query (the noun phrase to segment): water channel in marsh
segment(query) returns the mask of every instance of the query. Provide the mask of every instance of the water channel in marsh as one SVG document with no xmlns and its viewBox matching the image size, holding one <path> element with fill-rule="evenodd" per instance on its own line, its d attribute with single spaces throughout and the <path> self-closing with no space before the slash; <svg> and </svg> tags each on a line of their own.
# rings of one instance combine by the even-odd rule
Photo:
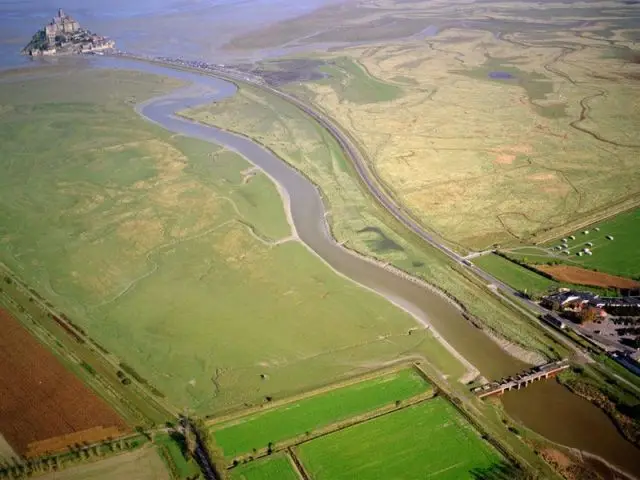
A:
<svg viewBox="0 0 640 480">
<path fill-rule="evenodd" d="M 418 319 L 429 324 L 460 354 L 486 377 L 496 379 L 517 373 L 529 366 L 508 354 L 481 330 L 472 325 L 451 302 L 437 293 L 415 282 L 397 275 L 377 264 L 355 255 L 342 247 L 332 237 L 325 218 L 326 208 L 318 188 L 305 177 L 265 148 L 246 137 L 178 117 L 176 112 L 229 97 L 236 93 L 236 85 L 215 77 L 138 61 L 105 57 L 90 60 L 94 66 L 106 68 L 123 68 L 176 78 L 192 84 L 167 95 L 150 100 L 138 106 L 137 110 L 144 118 L 178 134 L 218 144 L 237 152 L 261 169 L 280 186 L 298 236 L 308 247 L 339 273 L 376 292 L 410 312 Z M 640 478 L 640 450 L 624 439 L 603 411 L 551 380 L 534 384 L 530 387 L 516 392 L 509 392 L 502 398 L 506 411 L 514 418 L 552 441 L 588 452 L 633 475 Z"/>
</svg>

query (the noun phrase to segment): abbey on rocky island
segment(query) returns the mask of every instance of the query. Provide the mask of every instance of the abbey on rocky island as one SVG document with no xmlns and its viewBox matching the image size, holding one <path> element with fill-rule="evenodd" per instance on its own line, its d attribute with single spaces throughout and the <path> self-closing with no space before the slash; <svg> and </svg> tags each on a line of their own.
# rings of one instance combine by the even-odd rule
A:
<svg viewBox="0 0 640 480">
<path fill-rule="evenodd" d="M 94 34 L 88 30 L 80 27 L 79 22 L 59 8 L 57 15 L 42 29 L 35 34 L 29 43 L 22 51 L 25 54 L 34 56 L 39 55 L 50 55 L 76 53 L 88 53 L 101 51 L 114 48 L 115 45 L 113 41 L 101 36 Z"/>
<path fill-rule="evenodd" d="M 56 37 L 61 37 L 73 34 L 80 30 L 80 26 L 78 22 L 70 16 L 65 14 L 62 9 L 59 9 L 57 14 L 45 28 L 46 37 L 49 44 L 54 45 L 56 41 Z"/>
</svg>

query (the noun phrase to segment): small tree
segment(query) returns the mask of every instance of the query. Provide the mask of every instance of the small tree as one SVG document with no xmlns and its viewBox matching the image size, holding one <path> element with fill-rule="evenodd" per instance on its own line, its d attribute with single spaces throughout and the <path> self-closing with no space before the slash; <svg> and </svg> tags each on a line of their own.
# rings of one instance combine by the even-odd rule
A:
<svg viewBox="0 0 640 480">
<path fill-rule="evenodd" d="M 598 319 L 599 315 L 599 310 L 594 307 L 589 307 L 587 308 L 583 308 L 578 314 L 578 320 L 580 324 L 584 324 L 593 322 Z"/>
</svg>

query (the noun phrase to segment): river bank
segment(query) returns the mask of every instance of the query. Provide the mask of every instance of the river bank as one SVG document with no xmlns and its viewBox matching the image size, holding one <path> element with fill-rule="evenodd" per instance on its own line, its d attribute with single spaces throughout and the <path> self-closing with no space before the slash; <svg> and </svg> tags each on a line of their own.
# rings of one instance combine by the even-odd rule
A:
<svg viewBox="0 0 640 480">
<path fill-rule="evenodd" d="M 338 275 L 364 288 L 384 297 L 393 304 L 409 314 L 421 325 L 425 328 L 441 343 L 443 347 L 465 367 L 465 373 L 457 380 L 465 385 L 480 376 L 480 370 L 468 360 L 458 351 L 441 335 L 430 321 L 425 312 L 373 288 L 346 275 L 324 258 L 315 250 L 301 239 L 292 216 L 291 196 L 285 186 L 267 171 L 263 169 L 249 157 L 242 156 L 256 168 L 269 177 L 276 187 L 282 199 L 284 209 L 295 239 L 299 241 L 314 255 L 322 261 Z M 449 296 L 424 280 L 414 277 L 390 264 L 371 257 L 366 256 L 355 250 L 348 248 L 337 240 L 333 234 L 327 209 L 322 217 L 327 240 L 332 242 L 333 246 L 361 261 L 368 262 L 401 278 L 415 283 L 439 296 L 462 313 L 465 308 Z M 218 130 L 241 137 L 258 145 L 276 157 L 276 153 L 264 144 L 241 133 L 220 128 Z M 144 115 L 144 106 L 153 101 L 161 101 L 161 98 L 148 101 L 136 106 L 136 111 L 142 116 L 152 122 L 158 123 Z M 196 125 L 199 123 L 181 112 L 175 112 L 177 116 L 189 123 Z M 322 193 L 320 187 L 316 185 L 301 171 L 290 166 L 300 175 L 307 179 L 317 189 L 319 196 Z M 512 349 L 517 359 L 520 355 L 530 359 L 520 351 Z M 241 151 L 230 149 L 241 155 Z M 164 98 L 172 98 L 170 94 Z M 510 353 L 508 349 L 505 348 L 505 352 Z M 497 342 L 501 346 L 505 345 Z"/>
<path fill-rule="evenodd" d="M 478 364 L 473 360 L 469 360 L 481 373 L 488 372 L 488 377 L 494 377 L 492 365 L 506 367 L 512 371 L 521 368 L 522 363 L 505 354 L 503 349 L 469 322 L 453 304 L 415 282 L 401 277 L 370 261 L 361 259 L 346 251 L 331 237 L 326 220 L 326 211 L 316 187 L 304 177 L 259 145 L 246 146 L 247 137 L 236 135 L 212 127 L 189 123 L 197 131 L 195 136 L 217 142 L 233 142 L 236 150 L 262 169 L 267 170 L 282 183 L 289 192 L 291 215 L 301 240 L 343 275 L 389 298 L 397 305 L 413 310 L 418 309 L 437 326 L 435 330 L 451 344 L 452 348 L 467 358 L 477 359 Z M 577 398 L 558 384 L 548 382 L 545 389 L 545 402 L 553 402 L 557 396 L 563 404 L 562 413 L 557 415 L 549 411 L 555 425 L 577 432 L 586 430 L 590 432 L 578 442 L 554 433 L 553 429 L 543 428 L 543 434 L 564 444 L 573 445 L 602 457 L 615 464 L 629 465 L 629 461 L 621 461 L 620 454 L 612 455 L 614 449 L 619 452 L 625 449 L 614 447 L 616 431 L 606 416 L 594 406 L 581 404 L 581 412 L 590 412 L 586 418 L 583 414 L 576 417 L 569 413 Z M 518 393 L 518 397 L 506 403 L 509 414 L 532 408 L 532 401 L 540 404 L 531 388 Z M 606 423 L 608 443 L 604 449 L 598 439 L 590 437 L 594 431 L 605 428 Z M 524 422 L 536 430 L 535 423 L 529 420 Z M 520 406 L 513 410 L 514 401 Z M 485 349 L 492 353 L 481 354 Z M 208 138 L 206 131 L 214 136 Z M 265 153 L 270 155 L 266 162 Z M 623 458 L 629 458 L 625 452 Z M 486 363 L 491 358 L 491 364 Z"/>
<path fill-rule="evenodd" d="M 210 127 L 184 122 L 174 116 L 174 112 L 200 101 L 215 101 L 215 96 L 202 96 L 202 90 L 187 98 L 175 98 L 165 103 L 151 105 L 144 112 L 151 115 L 158 125 L 180 134 L 206 140 L 212 143 L 225 145 L 251 159 L 284 185 L 288 193 L 289 214 L 302 241 L 315 251 L 325 262 L 345 276 L 394 299 L 394 303 L 419 310 L 445 340 L 489 378 L 495 378 L 499 371 L 516 372 L 521 368 L 521 363 L 509 356 L 481 331 L 475 327 L 448 301 L 423 286 L 394 274 L 377 264 L 357 258 L 338 245 L 327 230 L 325 205 L 316 187 L 273 155 L 248 140 Z M 518 393 L 517 402 L 529 407 L 530 403 L 527 390 Z M 556 423 L 572 429 L 577 427 L 566 423 L 572 419 L 557 417 Z M 192 77 L 182 77 L 182 81 L 206 81 L 200 74 Z M 213 90 L 222 91 L 228 88 L 228 84 L 215 82 Z M 175 77 L 175 71 L 162 70 L 153 73 Z M 95 59 L 109 68 L 114 68 L 112 64 Z M 136 65 L 128 63 L 126 68 L 137 70 Z"/>
</svg>

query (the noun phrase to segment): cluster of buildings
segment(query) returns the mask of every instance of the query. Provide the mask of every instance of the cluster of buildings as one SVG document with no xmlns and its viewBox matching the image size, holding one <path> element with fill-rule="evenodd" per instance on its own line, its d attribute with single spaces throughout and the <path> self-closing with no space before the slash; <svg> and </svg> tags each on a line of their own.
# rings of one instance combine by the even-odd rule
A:
<svg viewBox="0 0 640 480">
<path fill-rule="evenodd" d="M 593 293 L 563 289 L 555 293 L 544 297 L 541 302 L 544 307 L 555 310 L 565 311 L 578 312 L 585 308 L 590 307 L 598 309 L 600 316 L 606 317 L 607 313 L 618 316 L 640 316 L 640 296 L 608 297 L 602 297 Z"/>
<path fill-rule="evenodd" d="M 574 332 L 590 343 L 606 351 L 609 357 L 636 375 L 640 375 L 640 336 L 638 332 L 640 325 L 640 292 L 635 292 L 636 296 L 602 297 L 589 292 L 582 292 L 565 289 L 544 298 L 541 303 L 547 308 L 562 312 L 561 317 L 578 317 L 588 309 L 595 310 L 598 315 L 595 322 L 577 325 L 572 322 L 566 323 L 559 317 L 554 314 L 543 315 L 542 319 L 553 326 L 562 330 L 571 328 Z"/>
<path fill-rule="evenodd" d="M 80 30 L 80 26 L 78 22 L 70 16 L 65 14 L 62 9 L 59 9 L 57 14 L 45 28 L 45 32 L 49 45 L 55 45 L 57 37 L 63 37 L 72 35 Z"/>
<path fill-rule="evenodd" d="M 92 33 L 88 30 L 81 28 L 80 23 L 60 9 L 57 14 L 43 29 L 36 33 L 29 44 L 23 49 L 23 53 L 31 55 L 51 55 L 69 53 L 84 53 L 99 52 L 105 50 L 114 48 L 115 45 L 113 41 L 101 36 Z"/>
</svg>

